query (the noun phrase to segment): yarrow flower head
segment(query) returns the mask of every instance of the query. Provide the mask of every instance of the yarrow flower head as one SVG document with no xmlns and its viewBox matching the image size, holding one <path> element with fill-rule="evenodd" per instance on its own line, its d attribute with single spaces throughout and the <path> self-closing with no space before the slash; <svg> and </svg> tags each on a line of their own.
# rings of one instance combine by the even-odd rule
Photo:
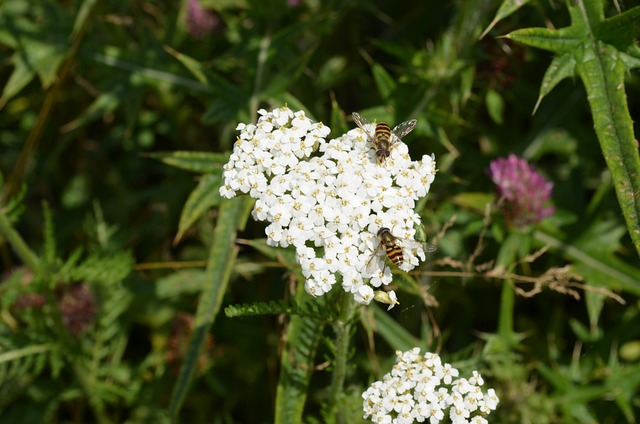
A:
<svg viewBox="0 0 640 424">
<path fill-rule="evenodd" d="M 508 224 L 520 227 L 536 223 L 553 214 L 554 208 L 545 206 L 551 198 L 553 184 L 549 182 L 530 165 L 526 160 L 511 153 L 507 158 L 498 158 L 490 163 L 490 174 L 492 181 L 496 184 L 502 205 L 504 215 Z"/>
<path fill-rule="evenodd" d="M 443 364 L 438 354 L 428 353 L 421 355 L 418 347 L 406 352 L 396 351 L 397 359 L 392 371 L 383 376 L 383 380 L 374 382 L 362 395 L 363 401 L 364 418 L 376 423 L 402 423 L 427 422 L 431 424 L 440 423 L 447 415 L 451 423 L 471 423 L 475 424 L 488 423 L 485 416 L 497 408 L 499 400 L 494 389 L 482 390 L 484 382 L 480 374 L 475 370 L 469 379 L 459 378 L 459 371 L 448 363 Z"/>
<path fill-rule="evenodd" d="M 330 129 L 321 123 L 313 123 L 302 111 L 294 112 L 283 106 L 270 112 L 261 109 L 257 124 L 239 124 L 236 129 L 240 131 L 229 161 L 224 168 L 224 183 L 220 189 L 221 196 L 229 198 L 245 192 L 257 200 L 252 213 L 254 219 L 271 223 L 265 229 L 268 244 L 281 247 L 294 246 L 305 278 L 305 290 L 315 297 L 327 293 L 337 282 L 360 303 L 369 304 L 375 297 L 392 306 L 397 303 L 395 293 L 384 296 L 373 289 L 391 283 L 391 271 L 384 263 L 385 254 L 377 235 L 380 228 L 388 228 L 397 239 L 412 239 L 415 233 L 414 227 L 420 220 L 414 209 L 417 200 L 426 195 L 435 175 L 435 159 L 427 155 L 418 161 L 411 161 L 406 145 L 400 141 L 395 142 L 383 167 L 376 163 L 371 143 L 362 128 L 354 129 L 338 138 L 326 141 Z M 408 271 L 425 259 L 424 248 L 405 249 L 401 269 Z"/>
</svg>

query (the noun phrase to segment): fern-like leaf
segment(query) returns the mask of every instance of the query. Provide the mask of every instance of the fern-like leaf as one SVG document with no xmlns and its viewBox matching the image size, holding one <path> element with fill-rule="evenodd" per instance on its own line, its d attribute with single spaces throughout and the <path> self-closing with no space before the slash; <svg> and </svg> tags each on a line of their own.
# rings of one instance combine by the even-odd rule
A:
<svg viewBox="0 0 640 424">
<path fill-rule="evenodd" d="M 0 354 L 0 411 L 11 402 L 10 401 L 23 392 L 43 371 L 47 362 L 47 357 L 52 348 L 50 344 L 33 345 L 16 348 L 8 348 L 5 344 L 0 341 L 0 347 L 2 351 Z"/>
</svg>

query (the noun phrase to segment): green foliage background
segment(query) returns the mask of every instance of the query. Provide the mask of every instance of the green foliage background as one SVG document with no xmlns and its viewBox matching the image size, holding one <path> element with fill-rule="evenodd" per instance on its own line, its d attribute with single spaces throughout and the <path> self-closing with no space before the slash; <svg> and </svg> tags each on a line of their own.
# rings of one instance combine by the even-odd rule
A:
<svg viewBox="0 0 640 424">
<path fill-rule="evenodd" d="M 0 171 L 2 175 L 0 321 L 0 422 L 208 423 L 321 422 L 362 422 L 360 392 L 390 369 L 396 350 L 417 346 L 437 352 L 466 373 L 477 368 L 502 399 L 490 422 L 583 423 L 636 422 L 640 411 L 640 302 L 640 187 L 636 119 L 640 115 L 639 36 L 640 8 L 635 3 L 470 1 L 431 2 L 348 0 L 341 1 L 201 0 L 219 22 L 200 39 L 187 31 L 187 1 L 10 1 L 0 2 Z M 416 117 L 420 124 L 406 139 L 414 159 L 434 152 L 439 170 L 428 198 L 418 208 L 430 239 L 437 240 L 438 250 L 418 273 L 394 275 L 401 304 L 388 313 L 376 305 L 360 309 L 341 303 L 336 291 L 319 300 L 309 298 L 291 252 L 264 244 L 264 224 L 250 220 L 251 199 L 221 200 L 217 189 L 239 122 L 255 122 L 257 109 L 286 105 L 330 126 L 334 138 L 353 127 L 351 111 L 393 123 Z M 491 160 L 511 153 L 525 157 L 554 184 L 555 214 L 536 227 L 521 231 L 507 228 L 496 210 L 485 212 L 496 196 L 487 172 Z M 96 305 L 80 335 L 70 331 L 60 302 L 63 295 L 79 285 L 90 286 Z"/>
</svg>

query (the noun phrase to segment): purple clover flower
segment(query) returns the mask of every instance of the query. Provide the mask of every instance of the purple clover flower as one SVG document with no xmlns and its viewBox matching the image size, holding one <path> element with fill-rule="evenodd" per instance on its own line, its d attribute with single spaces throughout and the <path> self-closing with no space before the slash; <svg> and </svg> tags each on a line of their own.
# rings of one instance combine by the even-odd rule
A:
<svg viewBox="0 0 640 424">
<path fill-rule="evenodd" d="M 187 28 L 190 34 L 195 38 L 199 40 L 203 39 L 206 34 L 213 31 L 218 27 L 220 22 L 218 18 L 212 10 L 204 9 L 199 0 L 188 0 L 186 20 Z"/>
<path fill-rule="evenodd" d="M 496 184 L 505 220 L 509 226 L 523 227 L 529 224 L 537 223 L 554 213 L 554 207 L 544 207 L 551 198 L 553 184 L 549 182 L 540 174 L 524 159 L 511 153 L 507 158 L 498 158 L 490 163 L 490 174 L 492 181 Z"/>
</svg>

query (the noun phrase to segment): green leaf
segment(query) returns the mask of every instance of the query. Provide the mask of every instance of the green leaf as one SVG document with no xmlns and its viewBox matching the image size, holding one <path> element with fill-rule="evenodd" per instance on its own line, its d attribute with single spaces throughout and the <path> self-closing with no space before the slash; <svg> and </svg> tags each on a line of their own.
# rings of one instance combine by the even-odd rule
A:
<svg viewBox="0 0 640 424">
<path fill-rule="evenodd" d="M 453 196 L 452 201 L 453 203 L 462 207 L 470 209 L 477 212 L 481 214 L 486 210 L 487 205 L 495 201 L 495 195 L 489 193 L 481 192 L 465 192 Z"/>
<path fill-rule="evenodd" d="M 13 97 L 28 84 L 32 81 L 35 76 L 35 73 L 29 65 L 22 60 L 21 55 L 16 55 L 13 59 L 14 65 L 15 67 L 3 89 L 0 99 L 0 106 L 7 102 L 7 101 Z"/>
<path fill-rule="evenodd" d="M 165 45 L 165 51 L 166 51 L 173 56 L 195 76 L 198 81 L 204 85 L 208 85 L 207 77 L 203 71 L 201 63 L 192 58 L 169 47 Z"/>
<path fill-rule="evenodd" d="M 487 108 L 489 115 L 494 122 L 499 125 L 503 123 L 504 101 L 501 95 L 495 90 L 489 89 L 487 92 L 485 101 L 486 101 Z"/>
<path fill-rule="evenodd" d="M 160 299 L 174 298 L 182 294 L 189 294 L 201 292 L 207 281 L 207 276 L 204 270 L 192 269 L 188 269 L 175 272 L 163 278 L 157 279 L 155 286 L 155 294 Z"/>
<path fill-rule="evenodd" d="M 635 295 L 640 295 L 640 270 L 623 262 L 612 254 L 603 254 L 600 250 L 593 253 L 579 248 L 571 244 L 566 243 L 552 235 L 537 230 L 534 234 L 535 239 L 540 242 L 562 252 L 563 256 L 574 263 L 572 270 L 583 277 L 587 283 L 605 287 L 611 290 L 622 290 Z"/>
<path fill-rule="evenodd" d="M 0 104 L 5 102 L 14 96 L 32 80 L 34 76 L 38 76 L 44 88 L 48 87 L 58 78 L 58 71 L 69 50 L 67 36 L 69 28 L 66 11 L 59 6 L 54 6 L 46 12 L 54 12 L 56 17 L 50 16 L 42 22 L 36 23 L 37 18 L 33 17 L 28 18 L 24 15 L 29 11 L 12 10 L 2 3 L 2 10 L 0 10 L 0 39 L 17 51 L 10 59 L 15 68 L 3 90 Z M 31 12 L 37 15 L 44 12 L 36 7 Z"/>
<path fill-rule="evenodd" d="M 522 43 L 554 52 L 563 58 L 554 61 L 553 65 L 559 67 L 549 72 L 545 79 L 548 86 L 542 85 L 541 94 L 545 94 L 561 79 L 570 75 L 573 64 L 585 87 L 597 135 L 608 167 L 612 175 L 617 197 L 624 215 L 628 231 L 639 255 L 640 255 L 640 157 L 633 132 L 633 122 L 630 116 L 624 86 L 624 80 L 630 56 L 626 56 L 604 40 L 613 42 L 624 47 L 628 44 L 628 37 L 635 37 L 638 31 L 636 21 L 630 23 L 640 12 L 634 8 L 628 16 L 605 19 L 601 1 L 596 1 L 577 2 L 575 7 L 569 7 L 572 22 L 570 27 L 557 30 L 542 28 L 521 29 L 510 33 L 507 37 Z M 621 36 L 619 27 L 626 25 L 630 36 Z M 615 34 L 604 36 L 605 29 L 613 29 Z M 595 38 L 599 34 L 603 39 Z"/>
<path fill-rule="evenodd" d="M 219 173 L 222 167 L 228 160 L 230 156 L 226 153 L 196 152 L 189 151 L 175 151 L 171 152 L 159 152 L 147 153 L 142 156 L 150 157 L 161 161 L 166 164 L 185 170 L 205 174 Z"/>
<path fill-rule="evenodd" d="M 292 316 L 288 328 L 285 347 L 281 357 L 280 368 L 280 375 L 277 388 L 275 407 L 275 424 L 297 424 L 301 423 L 308 391 L 308 387 L 314 366 L 316 351 L 325 327 L 324 321 L 317 320 L 299 316 Z M 296 303 L 300 304 L 304 302 L 309 301 L 309 296 L 304 289 L 304 284 L 298 284 L 296 295 Z M 326 307 L 326 297 L 310 300 L 312 302 L 319 302 Z"/>
<path fill-rule="evenodd" d="M 396 89 L 397 84 L 394 80 L 381 65 L 375 63 L 372 67 L 372 71 L 373 75 L 378 91 L 385 103 L 390 103 L 393 93 Z"/>
<path fill-rule="evenodd" d="M 594 121 L 594 125 L 608 167 L 612 175 L 616 192 L 630 235 L 638 253 L 640 256 L 640 157 L 633 132 L 633 122 L 630 115 L 624 88 L 625 67 L 618 54 L 612 47 L 597 42 L 593 48 L 585 52 L 584 59 L 578 62 L 578 70 L 585 86 Z"/>
<path fill-rule="evenodd" d="M 535 113 L 541 101 L 558 83 L 564 79 L 575 75 L 576 62 L 574 56 L 567 54 L 562 54 L 555 57 L 545 73 L 540 89 L 538 100 L 534 108 L 533 113 Z"/>
<path fill-rule="evenodd" d="M 184 54 L 169 48 L 164 49 L 179 61 L 197 79 L 199 87 L 203 87 L 209 92 L 215 94 L 215 96 L 202 118 L 203 122 L 208 124 L 228 121 L 232 119 L 238 111 L 246 102 L 249 96 L 244 87 L 234 84 L 224 77 L 208 68 L 206 68 L 198 61 Z"/>
<path fill-rule="evenodd" d="M 632 69 L 640 68 L 640 52 L 636 55 L 630 55 L 625 53 L 621 53 L 620 56 L 621 61 L 624 63 L 627 68 Z"/>
<path fill-rule="evenodd" d="M 214 241 L 211 247 L 206 270 L 206 285 L 201 294 L 195 319 L 193 333 L 170 400 L 169 410 L 172 417 L 176 420 L 195 374 L 200 354 L 211 326 L 215 320 L 222 304 L 223 297 L 228 285 L 238 249 L 234 245 L 237 225 L 247 218 L 241 213 L 247 210 L 245 203 L 254 201 L 247 196 L 227 200 L 223 200 L 220 205 L 218 219 L 214 234 Z"/>
<path fill-rule="evenodd" d="M 344 78 L 346 68 L 348 63 L 345 57 L 341 56 L 333 56 L 322 65 L 318 72 L 318 76 L 317 80 L 319 85 L 325 90 L 335 86 Z"/>
<path fill-rule="evenodd" d="M 196 221 L 208 210 L 212 207 L 220 203 L 220 198 L 219 190 L 222 178 L 220 173 L 204 175 L 200 180 L 196 188 L 192 191 L 184 205 L 180 218 L 178 232 L 175 239 L 177 242 L 181 239 L 187 229 Z"/>
<path fill-rule="evenodd" d="M 405 351 L 417 347 L 425 348 L 427 347 L 424 342 L 414 336 L 410 333 L 387 312 L 376 304 L 373 304 L 368 307 L 373 308 L 377 331 L 380 335 L 393 349 Z"/>
<path fill-rule="evenodd" d="M 289 91 L 286 91 L 279 95 L 274 95 L 273 97 L 276 104 L 286 105 L 292 110 L 304 110 L 307 117 L 317 122 L 318 120 L 309 112 L 307 107 L 302 101 Z"/>
<path fill-rule="evenodd" d="M 579 32 L 576 28 L 570 27 L 557 30 L 553 30 L 546 28 L 530 28 L 517 30 L 510 33 L 505 37 L 520 43 L 534 47 L 554 52 L 570 52 L 580 45 L 581 39 Z"/>
<path fill-rule="evenodd" d="M 640 37 L 640 6 L 636 6 L 631 9 L 598 23 L 594 28 L 594 36 L 605 43 L 615 46 L 619 51 L 626 51 L 628 47 L 634 44 L 636 38 Z"/>
<path fill-rule="evenodd" d="M 97 120 L 102 119 L 107 112 L 111 112 L 115 110 L 121 105 L 126 94 L 130 90 L 130 86 L 120 83 L 113 83 L 109 91 L 102 92 L 77 118 L 63 126 L 61 130 L 64 132 L 72 131 Z"/>
<path fill-rule="evenodd" d="M 346 133 L 349 129 L 349 127 L 346 122 L 345 117 L 344 111 L 340 107 L 337 102 L 334 98 L 332 98 L 331 121 L 331 129 L 334 134 L 342 134 Z"/>
<path fill-rule="evenodd" d="M 278 315 L 282 314 L 293 315 L 299 310 L 296 304 L 283 300 L 278 301 L 262 302 L 256 302 L 251 304 L 231 305 L 227 306 L 224 310 L 225 316 L 230 317 L 257 316 L 255 315 Z"/>
<path fill-rule="evenodd" d="M 500 6 L 495 16 L 487 28 L 483 32 L 479 38 L 482 39 L 497 23 L 510 15 L 529 2 L 529 0 L 504 0 Z"/>
</svg>

